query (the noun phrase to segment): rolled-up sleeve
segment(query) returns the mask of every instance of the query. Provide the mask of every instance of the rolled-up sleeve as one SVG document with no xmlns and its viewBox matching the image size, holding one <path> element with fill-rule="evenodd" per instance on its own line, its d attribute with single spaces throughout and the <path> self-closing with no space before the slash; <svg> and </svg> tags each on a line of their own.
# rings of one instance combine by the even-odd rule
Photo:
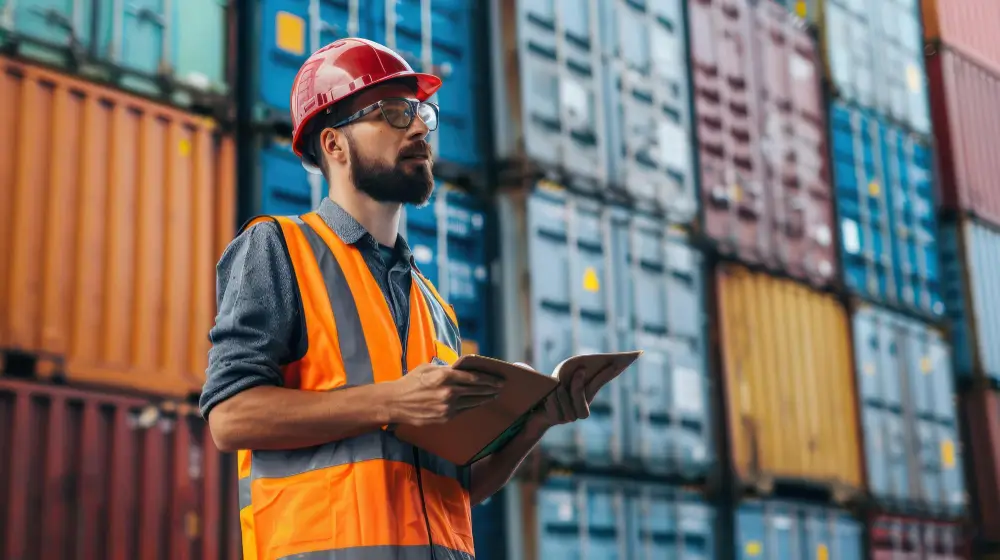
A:
<svg viewBox="0 0 1000 560">
<path fill-rule="evenodd" d="M 301 320 L 301 305 L 293 271 L 279 226 L 268 221 L 251 226 L 230 243 L 217 265 L 217 319 L 209 334 L 211 343 L 205 382 L 200 399 L 200 410 L 206 419 L 214 406 L 240 392 L 261 385 L 281 386 L 284 382 L 280 367 L 297 359 L 303 351 Z"/>
</svg>

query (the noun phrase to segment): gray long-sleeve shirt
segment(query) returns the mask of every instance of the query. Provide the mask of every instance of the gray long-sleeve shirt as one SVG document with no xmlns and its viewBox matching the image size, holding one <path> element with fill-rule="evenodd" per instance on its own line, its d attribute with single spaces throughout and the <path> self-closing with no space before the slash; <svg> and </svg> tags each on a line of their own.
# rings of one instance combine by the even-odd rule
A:
<svg viewBox="0 0 1000 560">
<path fill-rule="evenodd" d="M 205 382 L 200 401 L 201 414 L 206 418 L 214 406 L 240 392 L 261 385 L 283 386 L 283 379 L 280 368 L 303 357 L 308 347 L 303 311 L 296 279 L 280 227 L 274 222 L 263 222 L 250 227 L 235 238 L 226 249 L 217 266 L 217 320 L 209 334 L 211 345 Z M 358 248 L 381 289 L 402 339 L 405 335 L 408 320 L 411 279 L 412 255 L 402 236 L 397 236 L 394 262 L 387 263 L 390 251 L 380 246 L 362 226 L 340 206 L 326 197 L 316 211 L 342 241 Z"/>
</svg>

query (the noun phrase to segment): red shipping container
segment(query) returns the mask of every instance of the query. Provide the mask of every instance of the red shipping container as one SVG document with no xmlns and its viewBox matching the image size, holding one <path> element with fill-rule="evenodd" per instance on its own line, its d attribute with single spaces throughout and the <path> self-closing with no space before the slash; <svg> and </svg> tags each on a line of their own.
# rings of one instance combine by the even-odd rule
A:
<svg viewBox="0 0 1000 560">
<path fill-rule="evenodd" d="M 983 537 L 990 541 L 1000 543 L 1000 393 L 990 388 L 981 387 L 960 396 L 961 404 L 969 440 L 967 451 L 972 468 L 972 479 L 969 484 L 978 526 Z"/>
<path fill-rule="evenodd" d="M 892 516 L 878 516 L 871 521 L 870 538 L 871 560 L 929 559 L 942 560 L 963 560 L 971 558 L 971 551 L 964 527 L 960 524 Z"/>
<path fill-rule="evenodd" d="M 142 398 L 87 391 L 3 378 L 0 382 L 0 558 L 24 560 L 76 559 L 211 560 L 240 558 L 237 496 L 231 489 L 236 478 L 234 462 L 215 448 L 205 422 L 189 406 L 167 407 Z"/>
<path fill-rule="evenodd" d="M 832 221 L 832 206 L 823 101 L 821 91 L 821 64 L 817 49 L 801 22 L 776 3 L 762 0 L 755 8 L 740 0 L 693 0 L 689 9 L 695 100 L 706 234 L 718 243 L 719 248 L 747 262 L 761 264 L 818 285 L 830 284 L 836 276 Z"/>
<path fill-rule="evenodd" d="M 939 41 L 962 52 L 986 66 L 1000 70 L 1000 41 L 997 34 L 1000 29 L 1000 3 L 996 0 L 922 0 L 924 36 L 928 41 Z"/>
<path fill-rule="evenodd" d="M 941 178 L 940 185 L 942 207 L 954 211 L 963 211 L 1000 226 L 1000 115 L 1000 74 L 993 73 L 950 48 L 940 48 L 927 58 L 927 68 L 930 87 L 933 127 L 937 139 Z"/>
</svg>

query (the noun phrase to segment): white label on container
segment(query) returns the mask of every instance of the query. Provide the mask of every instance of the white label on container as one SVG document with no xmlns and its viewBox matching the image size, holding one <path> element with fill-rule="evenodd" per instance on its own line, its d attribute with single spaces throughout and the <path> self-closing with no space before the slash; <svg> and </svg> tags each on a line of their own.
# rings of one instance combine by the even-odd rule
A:
<svg viewBox="0 0 1000 560">
<path fill-rule="evenodd" d="M 815 72 L 814 64 L 807 59 L 797 54 L 793 54 L 790 60 L 790 73 L 793 79 L 801 81 L 808 80 L 812 80 Z"/>
<path fill-rule="evenodd" d="M 693 269 L 694 265 L 692 252 L 685 247 L 670 243 L 667 247 L 667 252 L 668 266 L 674 270 L 683 271 L 689 271 Z"/>
<path fill-rule="evenodd" d="M 703 461 L 706 456 L 706 451 L 704 445 L 697 445 L 692 448 L 691 453 L 693 461 Z"/>
<path fill-rule="evenodd" d="M 704 409 L 704 394 L 701 376 L 696 370 L 684 367 L 674 367 L 672 374 L 672 392 L 674 396 L 674 406 L 680 411 L 700 415 Z"/>
<path fill-rule="evenodd" d="M 424 245 L 415 245 L 412 250 L 412 253 L 416 262 L 423 264 L 427 264 L 431 262 L 433 257 L 433 251 L 428 247 Z"/>
<path fill-rule="evenodd" d="M 789 517 L 785 516 L 774 516 L 772 522 L 774 529 L 785 531 L 786 530 L 790 530 L 792 526 L 792 521 Z"/>
<path fill-rule="evenodd" d="M 589 122 L 589 104 L 588 95 L 586 89 L 577 82 L 571 79 L 563 79 L 560 84 L 560 99 L 564 108 L 564 115 L 568 121 L 571 127 L 578 127 Z"/>
<path fill-rule="evenodd" d="M 824 247 L 829 246 L 832 240 L 832 237 L 830 229 L 827 225 L 821 224 L 816 227 L 814 231 L 814 236 L 817 243 Z"/>
<path fill-rule="evenodd" d="M 690 149 L 688 135 L 681 125 L 672 120 L 664 120 L 659 125 L 657 130 L 658 140 L 659 161 L 669 168 L 680 171 L 689 169 Z"/>
<path fill-rule="evenodd" d="M 568 500 L 561 502 L 558 507 L 558 514 L 560 521 L 571 521 L 573 518 L 573 507 L 572 503 Z"/>
<path fill-rule="evenodd" d="M 851 254 L 859 254 L 861 250 L 860 230 L 857 222 L 849 219 L 843 219 L 841 224 L 843 244 L 846 251 Z"/>
</svg>

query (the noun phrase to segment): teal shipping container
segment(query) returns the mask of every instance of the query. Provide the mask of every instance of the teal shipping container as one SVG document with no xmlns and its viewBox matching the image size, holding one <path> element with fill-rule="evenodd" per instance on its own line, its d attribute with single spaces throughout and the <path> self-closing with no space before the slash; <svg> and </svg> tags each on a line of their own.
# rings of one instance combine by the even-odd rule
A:
<svg viewBox="0 0 1000 560">
<path fill-rule="evenodd" d="M 699 494 L 657 484 L 640 484 L 624 480 L 571 476 L 553 476 L 537 487 L 515 482 L 507 486 L 507 560 L 526 560 L 585 559 L 592 560 L 658 560 L 668 558 L 715 560 L 716 512 Z"/>
<path fill-rule="evenodd" d="M 861 524 L 843 511 L 823 507 L 790 502 L 750 500 L 740 505 L 736 515 L 736 560 L 859 560 L 865 558 Z"/>
<path fill-rule="evenodd" d="M 227 0 L 141 0 L 126 2 L 111 0 L 50 0 L 38 1 L 0 0 L 0 43 L 22 56 L 50 64 L 78 69 L 81 74 L 102 81 L 110 81 L 121 87 L 182 105 L 198 104 L 204 99 L 228 95 L 231 89 L 232 71 L 229 64 L 231 11 Z"/>
<path fill-rule="evenodd" d="M 942 263 L 948 313 L 955 355 L 956 375 L 966 384 L 982 379 L 992 386 L 1000 386 L 1000 287 L 1000 229 L 970 218 L 962 218 L 957 224 L 953 222 L 942 228 Z"/>
<path fill-rule="evenodd" d="M 597 393 L 588 419 L 551 429 L 542 440 L 541 449 L 557 462 L 570 466 L 629 469 L 699 478 L 714 461 L 709 382 L 706 367 L 702 256 L 687 244 L 684 233 L 655 218 L 567 193 L 557 186 L 544 183 L 531 190 L 514 190 L 499 197 L 498 220 L 500 228 L 502 305 L 506 359 L 528 363 L 540 371 L 551 372 L 561 360 L 577 354 L 639 348 L 645 352 L 635 365 Z"/>
<path fill-rule="evenodd" d="M 863 306 L 854 312 L 853 324 L 857 377 L 867 472 L 868 491 L 873 497 L 887 507 L 905 513 L 923 512 L 952 516 L 964 514 L 967 506 L 952 370 L 950 349 L 940 331 L 925 324 L 873 306 Z"/>
</svg>

